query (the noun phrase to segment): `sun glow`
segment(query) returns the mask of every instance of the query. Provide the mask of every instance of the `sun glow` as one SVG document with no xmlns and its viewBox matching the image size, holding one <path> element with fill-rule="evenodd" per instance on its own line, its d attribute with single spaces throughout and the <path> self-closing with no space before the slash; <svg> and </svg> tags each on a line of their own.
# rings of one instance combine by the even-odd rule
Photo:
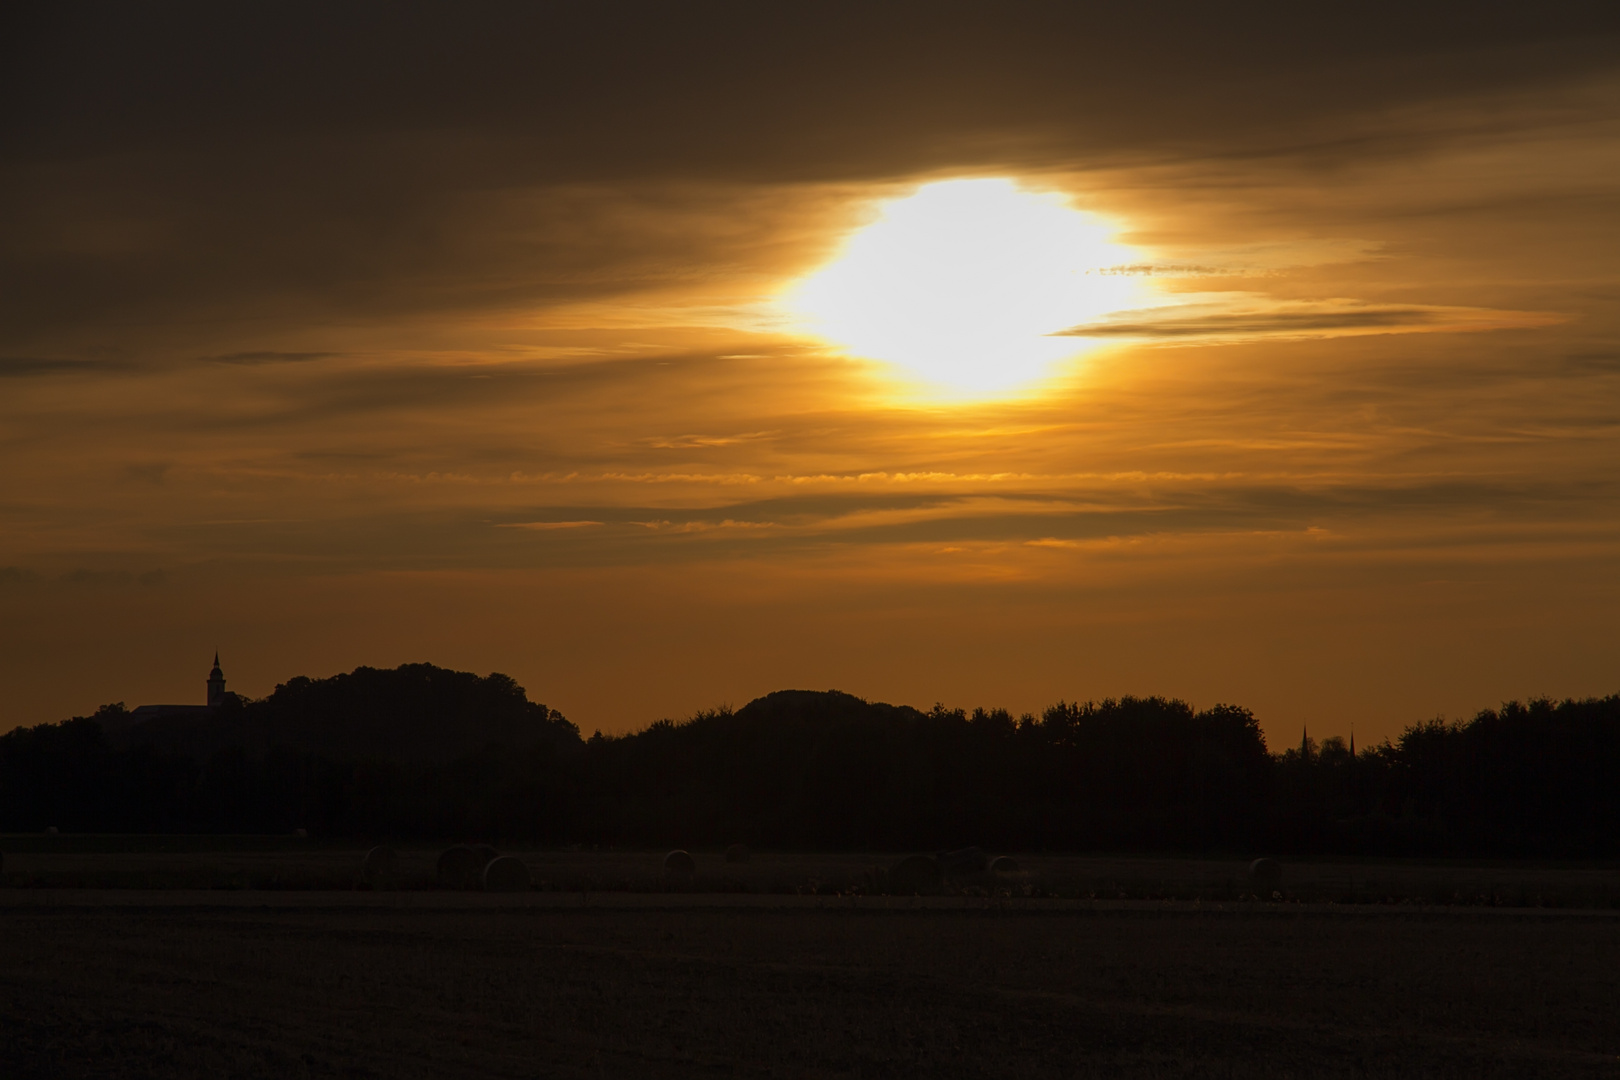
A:
<svg viewBox="0 0 1620 1080">
<path fill-rule="evenodd" d="M 835 261 L 800 282 L 784 299 L 806 329 L 860 357 L 892 365 L 910 380 L 946 396 L 984 397 L 1018 392 L 1050 373 L 1054 363 L 1095 347 L 1082 339 L 1047 335 L 1143 303 L 1144 279 L 1119 269 L 1142 262 L 1141 255 L 1113 241 L 1110 224 L 1071 208 L 1063 195 L 1029 192 L 1008 179 L 974 179 L 928 183 L 911 196 L 885 204 L 877 221 L 852 235 Z"/>
</svg>

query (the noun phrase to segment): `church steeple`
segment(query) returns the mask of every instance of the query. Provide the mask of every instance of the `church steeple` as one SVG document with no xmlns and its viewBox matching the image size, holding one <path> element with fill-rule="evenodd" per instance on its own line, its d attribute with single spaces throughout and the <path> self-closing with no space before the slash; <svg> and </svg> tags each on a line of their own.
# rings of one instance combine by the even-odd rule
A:
<svg viewBox="0 0 1620 1080">
<path fill-rule="evenodd" d="M 211 708 L 216 708 L 223 704 L 225 693 L 225 678 L 220 666 L 218 653 L 216 649 L 213 666 L 207 681 L 207 705 Z"/>
</svg>

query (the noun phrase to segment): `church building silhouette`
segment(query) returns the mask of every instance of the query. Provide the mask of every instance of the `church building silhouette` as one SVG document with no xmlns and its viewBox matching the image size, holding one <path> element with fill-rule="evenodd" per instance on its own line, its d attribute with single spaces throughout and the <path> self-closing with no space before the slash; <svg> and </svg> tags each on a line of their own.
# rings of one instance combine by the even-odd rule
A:
<svg viewBox="0 0 1620 1080">
<path fill-rule="evenodd" d="M 210 716 L 235 695 L 225 691 L 226 681 L 216 652 L 213 664 L 206 683 L 206 705 L 159 704 L 138 706 L 130 713 L 132 720 L 139 721 L 163 718 L 187 718 L 198 719 Z"/>
</svg>

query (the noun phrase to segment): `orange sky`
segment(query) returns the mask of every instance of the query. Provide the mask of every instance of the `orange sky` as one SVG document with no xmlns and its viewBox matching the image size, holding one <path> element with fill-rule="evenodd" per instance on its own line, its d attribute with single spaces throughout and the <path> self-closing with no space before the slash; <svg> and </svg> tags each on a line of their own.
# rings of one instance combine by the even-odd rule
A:
<svg viewBox="0 0 1620 1080">
<path fill-rule="evenodd" d="M 0 301 L 0 729 L 89 711 L 102 702 L 195 701 L 216 646 L 234 690 L 260 696 L 288 677 L 415 661 L 508 674 L 587 730 L 619 731 L 783 688 L 843 689 L 875 700 L 1036 710 L 1056 700 L 1153 693 L 1254 707 L 1275 749 L 1300 731 L 1375 739 L 1432 715 L 1462 716 L 1512 697 L 1620 692 L 1620 78 L 1614 26 L 1559 10 L 1382 23 L 1374 9 L 1298 21 L 1098 18 L 1061 5 L 990 9 L 703 8 L 679 20 L 658 5 L 366 19 L 311 10 L 27 16 L 10 33 Z M 899 394 L 880 368 L 784 321 L 771 299 L 828 262 L 881 205 L 933 181 L 1002 176 L 1111 222 L 1166 299 L 1199 297 L 1194 316 L 1155 314 L 1016 397 L 943 401 Z"/>
</svg>

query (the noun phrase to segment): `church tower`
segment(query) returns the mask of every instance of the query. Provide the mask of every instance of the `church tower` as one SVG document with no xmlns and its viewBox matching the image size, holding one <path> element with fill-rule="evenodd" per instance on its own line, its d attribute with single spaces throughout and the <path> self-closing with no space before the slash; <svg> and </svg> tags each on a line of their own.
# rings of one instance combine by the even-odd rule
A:
<svg viewBox="0 0 1620 1080">
<path fill-rule="evenodd" d="M 214 663 L 207 682 L 207 704 L 209 708 L 216 708 L 223 704 L 225 693 L 225 678 L 219 663 L 219 658 L 216 650 Z"/>
</svg>

